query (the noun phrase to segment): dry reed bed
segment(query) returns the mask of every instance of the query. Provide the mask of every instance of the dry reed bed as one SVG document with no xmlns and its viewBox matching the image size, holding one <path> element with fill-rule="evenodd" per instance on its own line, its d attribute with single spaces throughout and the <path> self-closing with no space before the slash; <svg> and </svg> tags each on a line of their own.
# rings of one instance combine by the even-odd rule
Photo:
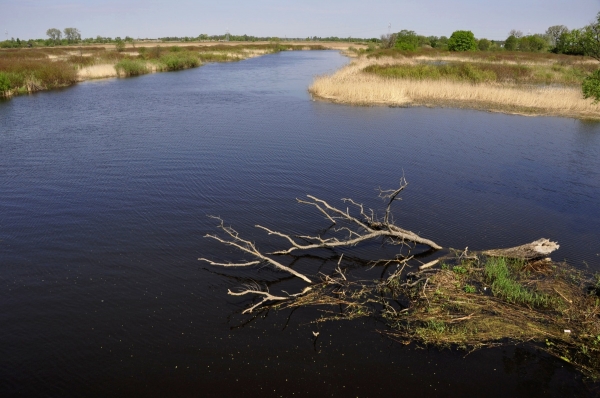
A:
<svg viewBox="0 0 600 398">
<path fill-rule="evenodd" d="M 501 112 L 534 115 L 548 115 L 600 119 L 600 106 L 592 104 L 592 100 L 584 100 L 580 88 L 566 87 L 521 86 L 508 84 L 480 84 L 443 80 L 418 80 L 387 78 L 364 72 L 365 68 L 372 65 L 387 65 L 415 63 L 422 59 L 366 58 L 362 57 L 331 75 L 318 76 L 308 90 L 316 97 L 341 103 L 357 105 L 430 106 L 443 106 L 480 109 Z"/>
<path fill-rule="evenodd" d="M 93 65 L 81 67 L 77 72 L 77 76 L 79 81 L 81 81 L 106 78 L 117 77 L 117 72 L 113 64 L 99 64 L 97 65 Z"/>
</svg>

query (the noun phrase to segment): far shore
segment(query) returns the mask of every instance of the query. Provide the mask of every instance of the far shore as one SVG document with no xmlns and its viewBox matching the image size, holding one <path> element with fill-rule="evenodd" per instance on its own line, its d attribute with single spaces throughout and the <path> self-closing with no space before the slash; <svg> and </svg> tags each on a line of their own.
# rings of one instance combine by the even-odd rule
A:
<svg viewBox="0 0 600 398">
<path fill-rule="evenodd" d="M 82 44 L 51 47 L 42 47 L 11 49 L 0 49 L 0 78 L 8 88 L 0 92 L 0 96 L 7 97 L 68 86 L 82 81 L 130 76 L 196 67 L 209 62 L 233 62 L 286 50 L 319 50 L 330 49 L 340 51 L 349 51 L 349 49 L 366 49 L 366 45 L 358 43 L 307 41 L 266 41 L 244 42 L 170 42 L 143 41 L 125 44 L 119 51 L 114 44 Z"/>
<path fill-rule="evenodd" d="M 450 79 L 438 79 L 398 77 L 367 72 L 378 68 L 384 70 L 402 66 L 403 70 L 421 65 L 435 65 L 461 62 L 481 65 L 486 62 L 507 65 L 506 59 L 499 62 L 440 54 L 421 55 L 409 57 L 400 56 L 392 57 L 370 57 L 362 53 L 356 60 L 330 75 L 317 77 L 309 89 L 314 98 L 337 103 L 361 106 L 381 106 L 410 107 L 414 106 L 463 108 L 531 116 L 557 116 L 584 119 L 600 120 L 600 104 L 593 104 L 592 100 L 583 98 L 580 85 L 576 84 L 529 84 L 486 82 L 475 83 Z M 516 63 L 520 65 L 540 65 L 553 66 L 552 58 L 538 62 Z"/>
<path fill-rule="evenodd" d="M 259 47 L 272 46 L 273 42 L 266 41 L 244 42 L 215 42 L 211 41 L 201 42 L 161 42 L 145 41 L 127 45 L 123 53 L 137 56 L 137 49 L 142 48 L 153 48 L 158 47 L 163 48 L 180 47 L 184 48 L 189 47 L 203 47 L 209 49 L 216 46 L 215 52 L 231 56 L 231 60 L 236 61 L 255 57 L 267 54 L 273 52 L 265 49 L 253 49 L 253 47 Z M 88 66 L 80 68 L 77 75 L 79 81 L 93 80 L 100 79 L 120 77 L 114 66 L 116 62 Z M 359 49 L 365 49 L 367 45 L 354 43 L 338 42 L 302 41 L 295 41 L 293 42 L 282 42 L 281 45 L 291 45 L 308 50 L 315 46 L 320 46 L 326 49 L 342 51 L 348 51 L 351 47 Z M 245 49 L 234 54 L 229 53 L 222 49 L 228 47 L 244 47 Z M 115 44 L 103 44 L 101 45 L 90 45 L 90 47 L 102 47 L 110 51 L 115 51 Z M 86 46 L 81 46 L 83 56 L 90 56 L 85 51 Z M 80 53 L 79 47 L 71 47 L 73 52 Z M 149 65 L 151 72 L 159 72 L 150 65 Z"/>
</svg>

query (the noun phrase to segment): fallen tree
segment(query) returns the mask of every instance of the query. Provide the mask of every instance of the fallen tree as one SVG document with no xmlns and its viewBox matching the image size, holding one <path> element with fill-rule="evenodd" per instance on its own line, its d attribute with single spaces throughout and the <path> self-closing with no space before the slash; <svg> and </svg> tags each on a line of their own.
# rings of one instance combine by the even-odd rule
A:
<svg viewBox="0 0 600 398">
<path fill-rule="evenodd" d="M 314 322 L 370 316 L 383 318 L 389 327 L 384 333 L 397 340 L 442 346 L 456 346 L 473 349 L 504 343 L 530 341 L 541 343 L 541 348 L 553 355 L 573 364 L 587 375 L 594 377 L 600 376 L 600 290 L 600 277 L 592 280 L 566 264 L 553 263 L 547 256 L 560 246 L 547 239 L 539 239 L 530 243 L 509 248 L 473 252 L 449 249 L 441 253 L 440 245 L 411 231 L 403 229 L 393 222 L 391 207 L 408 184 L 403 177 L 397 189 L 378 192 L 387 204 L 380 217 L 372 210 L 365 211 L 364 205 L 347 198 L 341 200 L 354 208 L 355 213 L 331 205 L 326 201 L 310 195 L 297 202 L 315 207 L 332 225 L 321 234 L 294 236 L 257 225 L 259 229 L 286 242 L 288 246 L 270 253 L 262 253 L 253 242 L 244 238 L 218 218 L 221 236 L 207 233 L 206 237 L 235 248 L 252 256 L 254 260 L 237 262 L 218 262 L 204 258 L 198 259 L 215 266 L 240 267 L 267 265 L 301 279 L 309 285 L 297 293 L 272 294 L 269 289 L 253 283 L 236 292 L 229 290 L 229 294 L 235 296 L 250 295 L 260 299 L 241 313 L 245 314 L 270 308 L 282 309 L 309 306 L 331 307 Z M 348 273 L 348 265 L 357 261 L 334 251 L 340 248 L 349 248 L 372 239 L 382 239 L 384 244 L 401 246 L 409 252 L 390 259 L 360 262 L 372 266 L 383 264 L 388 272 L 377 281 L 356 279 Z M 299 252 L 315 253 L 323 248 L 334 255 L 320 259 L 324 262 L 337 261 L 330 274 L 306 275 L 285 264 L 285 260 Z M 438 256 L 425 264 L 422 260 L 428 256 Z"/>
<path fill-rule="evenodd" d="M 216 240 L 226 245 L 232 246 L 253 256 L 257 260 L 238 263 L 221 263 L 203 258 L 198 259 L 212 265 L 230 267 L 244 267 L 257 265 L 263 262 L 268 264 L 279 270 L 285 271 L 307 282 L 312 283 L 309 278 L 273 259 L 273 255 L 289 254 L 297 250 L 308 250 L 320 248 L 334 249 L 333 248 L 354 246 L 361 242 L 377 238 L 384 238 L 389 244 L 405 244 L 409 243 L 425 245 L 434 250 L 443 249 L 433 241 L 421 237 L 416 233 L 400 228 L 390 221 L 390 210 L 391 206 L 408 184 L 403 176 L 398 189 L 385 191 L 380 189 L 380 197 L 387 201 L 385 212 L 383 220 L 379 221 L 372 210 L 370 215 L 365 213 L 364 206 L 348 198 L 342 199 L 343 203 L 350 203 L 359 210 L 359 216 L 352 216 L 348 208 L 344 211 L 332 206 L 325 201 L 308 194 L 308 201 L 297 199 L 299 203 L 311 205 L 317 208 L 334 225 L 342 222 L 349 225 L 340 227 L 333 231 L 348 233 L 345 238 L 335 237 L 325 238 L 320 235 L 312 236 L 306 235 L 295 237 L 258 225 L 256 227 L 265 231 L 270 235 L 278 236 L 287 240 L 291 247 L 268 254 L 261 253 L 251 241 L 241 238 L 238 233 L 231 227 L 225 226 L 223 221 L 218 217 L 212 217 L 220 221 L 218 228 L 225 233 L 226 237 L 222 238 L 213 234 L 208 234 L 204 237 Z"/>
</svg>

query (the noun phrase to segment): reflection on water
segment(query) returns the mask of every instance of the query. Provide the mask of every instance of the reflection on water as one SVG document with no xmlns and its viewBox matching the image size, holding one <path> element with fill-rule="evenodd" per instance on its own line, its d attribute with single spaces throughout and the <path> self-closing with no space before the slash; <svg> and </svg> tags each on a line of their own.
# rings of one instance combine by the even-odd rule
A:
<svg viewBox="0 0 600 398">
<path fill-rule="evenodd" d="M 518 245 L 544 236 L 562 244 L 555 257 L 600 272 L 598 233 L 600 229 L 600 124 L 557 118 L 531 118 L 452 109 L 353 107 L 311 101 L 306 89 L 313 77 L 343 65 L 347 60 L 335 52 L 286 52 L 229 64 L 207 65 L 194 70 L 80 84 L 66 90 L 13 98 L 0 104 L 0 309 L 2 345 L 6 348 L 0 360 L 0 391 L 30 395 L 104 395 L 195 393 L 222 395 L 223 391 L 255 396 L 248 385 L 282 394 L 298 392 L 388 396 L 401 383 L 411 395 L 480 395 L 479 387 L 509 395 L 525 394 L 518 385 L 538 376 L 504 372 L 501 351 L 483 351 L 469 355 L 402 348 L 372 331 L 383 326 L 366 322 L 322 325 L 316 345 L 312 334 L 314 313 L 302 311 L 261 316 L 243 328 L 227 318 L 249 302 L 226 296 L 227 289 L 254 278 L 286 287 L 298 283 L 266 268 L 219 271 L 196 261 L 200 257 L 235 261 L 243 256 L 201 237 L 215 231 L 215 222 L 206 215 L 218 215 L 266 250 L 280 243 L 253 228 L 256 223 L 291 233 L 313 234 L 324 227 L 322 216 L 294 201 L 310 193 L 337 205 L 342 197 L 351 197 L 371 208 L 382 207 L 374 189 L 393 187 L 404 172 L 410 184 L 394 213 L 399 224 L 446 247 L 477 249 Z M 315 274 L 323 261 L 305 256 L 293 261 L 300 272 Z M 561 371 L 574 377 L 566 367 L 555 374 L 539 390 L 552 395 Z M 548 360 L 558 370 L 564 364 Z"/>
</svg>

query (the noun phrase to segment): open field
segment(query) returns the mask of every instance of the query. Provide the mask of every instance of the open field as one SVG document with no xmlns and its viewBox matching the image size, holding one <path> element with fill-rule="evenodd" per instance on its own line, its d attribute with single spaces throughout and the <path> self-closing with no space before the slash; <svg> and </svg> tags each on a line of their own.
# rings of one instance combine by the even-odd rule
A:
<svg viewBox="0 0 600 398">
<path fill-rule="evenodd" d="M 457 54 L 431 52 L 406 54 L 395 52 L 384 52 L 367 55 L 363 53 L 354 62 L 331 75 L 317 77 L 309 90 L 315 97 L 336 102 L 358 105 L 435 106 L 479 109 L 500 112 L 530 115 L 549 115 L 596 119 L 600 119 L 600 106 L 592 104 L 592 100 L 584 100 L 581 91 L 581 82 L 586 75 L 597 68 L 597 63 L 578 57 L 558 56 L 551 54 L 516 54 L 511 58 L 509 53 L 477 53 Z"/>
</svg>

